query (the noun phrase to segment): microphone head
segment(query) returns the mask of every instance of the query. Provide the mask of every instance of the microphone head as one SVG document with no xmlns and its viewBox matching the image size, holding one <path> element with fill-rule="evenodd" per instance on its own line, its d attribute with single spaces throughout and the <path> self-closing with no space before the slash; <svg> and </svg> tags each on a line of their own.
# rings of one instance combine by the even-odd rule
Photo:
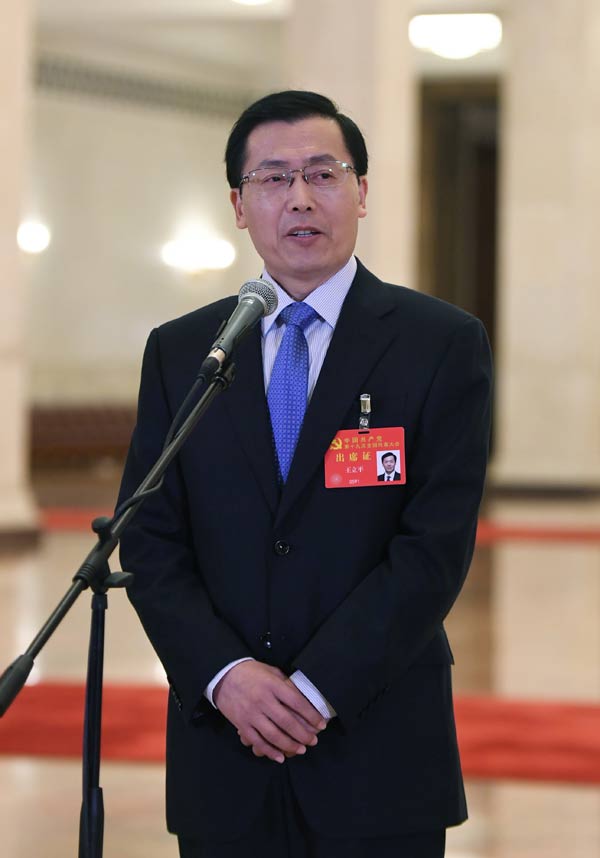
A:
<svg viewBox="0 0 600 858">
<path fill-rule="evenodd" d="M 248 281 L 243 284 L 239 292 L 238 303 L 244 298 L 250 296 L 259 298 L 263 304 L 265 309 L 263 315 L 268 316 L 276 310 L 278 303 L 277 294 L 273 285 L 269 282 L 263 279 L 254 279 Z"/>
</svg>

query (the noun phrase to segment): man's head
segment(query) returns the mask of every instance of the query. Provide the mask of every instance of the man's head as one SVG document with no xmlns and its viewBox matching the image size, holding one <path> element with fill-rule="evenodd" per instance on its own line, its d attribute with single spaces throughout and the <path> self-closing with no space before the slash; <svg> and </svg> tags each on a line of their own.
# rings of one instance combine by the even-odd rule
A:
<svg viewBox="0 0 600 858">
<path fill-rule="evenodd" d="M 339 112 L 332 101 L 313 92 L 288 91 L 266 96 L 245 110 L 232 129 L 226 151 L 227 174 L 238 228 L 248 228 L 252 241 L 271 275 L 295 298 L 303 298 L 342 267 L 354 251 L 359 218 L 366 215 L 367 171 L 368 158 L 363 136 L 353 121 Z"/>
<path fill-rule="evenodd" d="M 246 147 L 249 135 L 258 126 L 266 123 L 277 122 L 293 123 L 306 118 L 319 116 L 331 119 L 337 123 L 353 165 L 356 169 L 359 176 L 366 175 L 368 167 L 368 154 L 362 133 L 352 119 L 339 112 L 335 103 L 325 96 L 310 91 L 288 90 L 267 95 L 250 105 L 240 116 L 231 130 L 226 149 L 225 156 L 227 179 L 231 188 L 238 188 L 242 179 L 247 153 Z"/>
<path fill-rule="evenodd" d="M 386 452 L 382 454 L 381 461 L 383 467 L 386 474 L 392 474 L 395 470 L 396 463 L 397 459 L 396 454 L 392 452 Z"/>
</svg>

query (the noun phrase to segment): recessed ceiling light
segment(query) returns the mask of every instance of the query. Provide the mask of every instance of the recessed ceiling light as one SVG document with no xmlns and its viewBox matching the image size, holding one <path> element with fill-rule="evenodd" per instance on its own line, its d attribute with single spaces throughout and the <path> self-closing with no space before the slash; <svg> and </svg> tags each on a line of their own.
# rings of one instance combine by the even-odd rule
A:
<svg viewBox="0 0 600 858">
<path fill-rule="evenodd" d="M 491 14 L 456 14 L 441 14 L 421 15 L 413 17 L 409 24 L 409 40 L 416 48 L 430 52 L 447 59 L 466 59 L 483 51 L 495 49 L 502 42 L 502 23 L 498 16 Z"/>
</svg>

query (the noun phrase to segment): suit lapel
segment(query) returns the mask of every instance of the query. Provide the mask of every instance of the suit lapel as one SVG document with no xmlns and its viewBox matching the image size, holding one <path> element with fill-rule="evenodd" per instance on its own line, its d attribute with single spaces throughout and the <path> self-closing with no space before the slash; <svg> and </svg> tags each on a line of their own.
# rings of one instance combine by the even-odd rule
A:
<svg viewBox="0 0 600 858">
<path fill-rule="evenodd" d="M 264 387 L 261 341 L 261 328 L 258 324 L 239 346 L 235 361 L 236 370 L 234 380 L 229 391 L 222 397 L 238 437 L 240 446 L 246 454 L 249 464 L 264 495 L 271 512 L 275 514 L 279 499 L 279 491 L 270 420 Z"/>
<path fill-rule="evenodd" d="M 389 295 L 378 280 L 359 263 L 357 274 L 344 304 L 311 400 L 308 407 L 294 457 L 277 512 L 276 526 L 285 516 L 319 466 L 335 434 L 342 426 L 342 422 L 354 398 L 361 393 L 360 387 L 398 330 L 392 320 L 394 304 Z"/>
</svg>

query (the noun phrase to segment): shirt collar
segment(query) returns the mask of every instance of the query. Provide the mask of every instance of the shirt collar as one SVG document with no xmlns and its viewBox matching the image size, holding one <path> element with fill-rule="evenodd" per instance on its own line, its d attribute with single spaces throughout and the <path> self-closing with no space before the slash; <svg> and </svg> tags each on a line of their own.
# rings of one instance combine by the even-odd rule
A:
<svg viewBox="0 0 600 858">
<path fill-rule="evenodd" d="M 335 328 L 344 301 L 356 274 L 357 264 L 355 257 L 351 256 L 348 262 L 331 277 L 319 286 L 304 299 L 304 303 L 310 305 L 331 328 Z M 286 293 L 265 268 L 261 276 L 273 285 L 277 293 L 278 303 L 276 310 L 262 319 L 262 332 L 263 336 L 268 332 L 283 309 L 294 302 L 293 298 Z"/>
</svg>

